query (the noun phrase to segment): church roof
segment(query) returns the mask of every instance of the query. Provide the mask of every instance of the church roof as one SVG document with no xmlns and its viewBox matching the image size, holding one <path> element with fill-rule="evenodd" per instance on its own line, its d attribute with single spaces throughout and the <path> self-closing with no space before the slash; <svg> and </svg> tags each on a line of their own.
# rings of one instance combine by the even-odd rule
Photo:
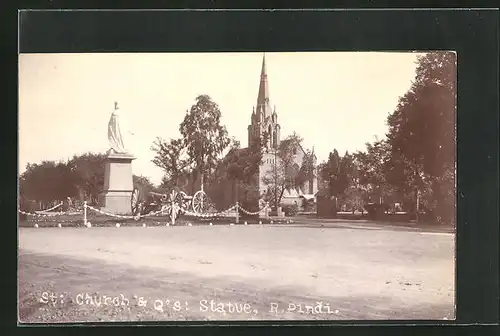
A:
<svg viewBox="0 0 500 336">
<path fill-rule="evenodd" d="M 315 200 L 313 199 L 317 196 L 314 194 L 303 194 L 299 196 L 302 198 L 303 198 L 308 201 L 313 200 Z"/>
<path fill-rule="evenodd" d="M 306 152 L 303 147 L 300 143 L 298 143 L 298 147 L 302 152 L 305 156 Z M 285 144 L 291 140 L 289 139 L 285 139 L 280 141 L 282 142 L 280 143 Z M 315 153 L 314 152 L 314 146 L 312 152 L 314 158 L 317 159 L 317 157 Z"/>
<path fill-rule="evenodd" d="M 229 151 L 225 156 L 226 157 L 227 157 L 232 154 L 237 155 L 245 155 L 251 150 L 247 147 L 243 148 L 234 148 Z"/>
</svg>

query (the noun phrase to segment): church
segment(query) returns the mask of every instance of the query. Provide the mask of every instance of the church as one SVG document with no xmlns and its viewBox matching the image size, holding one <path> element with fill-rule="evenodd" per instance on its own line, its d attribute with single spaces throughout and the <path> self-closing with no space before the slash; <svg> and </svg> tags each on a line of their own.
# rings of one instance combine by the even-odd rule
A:
<svg viewBox="0 0 500 336">
<path fill-rule="evenodd" d="M 268 79 L 266 65 L 265 54 L 263 58 L 256 106 L 253 109 L 251 116 L 250 125 L 248 125 L 248 145 L 249 147 L 256 142 L 260 142 L 263 135 L 267 133 L 267 142 L 264 146 L 262 163 L 259 169 L 257 180 L 260 195 L 264 195 L 269 187 L 264 181 L 264 177 L 278 167 L 279 158 L 276 154 L 281 142 L 281 129 L 278 118 L 276 107 L 271 108 Z M 296 188 L 284 191 L 281 201 L 281 205 L 303 204 L 303 200 L 312 201 L 318 190 L 317 160 L 313 150 L 314 170 L 303 184 Z M 300 144 L 293 149 L 293 170 L 298 171 L 302 165 L 306 152 Z"/>
<path fill-rule="evenodd" d="M 255 195 L 262 200 L 266 199 L 272 203 L 272 196 L 266 193 L 274 188 L 273 178 L 277 175 L 284 176 L 276 169 L 282 169 L 278 152 L 279 146 L 289 139 L 281 139 L 281 129 L 276 108 L 271 109 L 268 78 L 266 68 L 265 54 L 263 58 L 257 97 L 257 104 L 253 108 L 250 118 L 250 123 L 247 128 L 248 136 L 248 147 L 238 149 L 242 154 L 247 152 L 254 145 L 258 145 L 262 151 L 262 160 L 257 173 L 252 179 Z M 318 190 L 317 159 L 312 150 L 313 162 L 313 171 L 300 180 L 304 182 L 295 188 L 284 190 L 282 197 L 279 201 L 280 206 L 291 206 L 296 204 L 300 210 L 311 211 L 304 208 L 309 208 L 315 203 L 315 196 Z M 212 183 L 206 190 L 209 197 L 214 201 L 217 208 L 224 209 L 232 205 L 239 199 L 240 205 L 244 198 L 242 194 L 238 195 L 234 181 L 218 178 L 216 183 Z M 292 146 L 292 161 L 289 167 L 291 173 L 286 176 L 290 176 L 299 171 L 307 154 L 305 149 L 298 143 L 296 146 Z M 248 206 L 254 209 L 260 205 L 251 202 Z M 216 170 L 225 169 L 221 164 Z M 224 176 L 224 174 L 215 173 L 215 176 Z M 266 143 L 262 143 L 262 139 L 267 139 Z M 296 122 L 300 122 L 298 117 Z"/>
</svg>

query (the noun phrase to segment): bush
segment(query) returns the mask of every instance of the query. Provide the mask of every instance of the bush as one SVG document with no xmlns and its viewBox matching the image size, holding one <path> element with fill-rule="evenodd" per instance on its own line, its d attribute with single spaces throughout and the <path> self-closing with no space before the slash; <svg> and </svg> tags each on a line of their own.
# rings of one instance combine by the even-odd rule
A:
<svg viewBox="0 0 500 336">
<path fill-rule="evenodd" d="M 303 211 L 308 212 L 315 212 L 317 211 L 317 207 L 316 203 L 312 200 L 306 201 L 305 199 L 303 202 Z"/>
<path fill-rule="evenodd" d="M 384 215 L 384 211 L 388 211 L 389 207 L 387 204 L 367 203 L 364 207 L 368 212 L 368 217 L 373 220 L 382 218 Z"/>
<path fill-rule="evenodd" d="M 285 214 L 285 216 L 294 216 L 298 214 L 299 208 L 297 204 L 292 204 L 294 205 L 286 205 L 282 206 L 282 210 Z"/>
</svg>

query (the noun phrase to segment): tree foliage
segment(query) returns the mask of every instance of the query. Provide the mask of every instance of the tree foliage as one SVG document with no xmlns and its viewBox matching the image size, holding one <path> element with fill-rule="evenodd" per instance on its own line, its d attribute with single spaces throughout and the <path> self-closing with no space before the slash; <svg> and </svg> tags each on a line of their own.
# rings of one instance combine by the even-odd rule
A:
<svg viewBox="0 0 500 336">
<path fill-rule="evenodd" d="M 337 150 L 335 148 L 329 155 L 328 161 L 323 165 L 321 167 L 320 174 L 321 178 L 325 181 L 325 185 L 328 189 L 331 196 L 339 197 L 345 194 L 346 191 L 353 183 L 354 178 L 356 177 L 355 164 L 353 156 L 346 152 L 344 156 L 340 156 Z"/>
<path fill-rule="evenodd" d="M 155 189 L 155 185 L 151 182 L 149 178 L 141 175 L 135 175 L 134 173 L 133 178 L 133 186 L 141 189 L 146 192 L 146 193 Z"/>
<path fill-rule="evenodd" d="M 65 163 L 61 162 L 48 161 L 44 161 L 39 164 L 28 164 L 25 172 L 19 177 L 19 184 L 20 194 L 24 199 L 36 201 L 46 204 L 55 201 L 61 201 L 69 197 L 75 197 L 78 191 L 75 183 L 76 177 Z"/>
<path fill-rule="evenodd" d="M 28 164 L 26 171 L 19 177 L 20 185 L 20 196 L 25 199 L 41 202 L 46 204 L 55 201 L 63 201 L 68 197 L 86 200 L 91 204 L 95 204 L 104 184 L 105 154 L 86 153 L 82 155 L 75 155 L 66 162 L 44 161 L 39 164 Z"/>
<path fill-rule="evenodd" d="M 20 197 L 24 202 L 31 201 L 40 202 L 43 204 L 49 204 L 53 202 L 65 201 L 68 197 L 82 201 L 86 200 L 90 204 L 98 204 L 98 196 L 103 191 L 105 170 L 106 154 L 102 153 L 86 153 L 81 155 L 75 155 L 66 162 L 44 161 L 39 164 L 28 164 L 26 171 L 19 177 L 20 185 Z M 147 191 L 151 190 L 155 187 L 148 178 L 140 175 L 133 175 L 133 182 L 134 186 L 139 187 Z"/>
<path fill-rule="evenodd" d="M 183 139 L 171 139 L 167 142 L 158 136 L 150 149 L 156 153 L 152 161 L 155 165 L 163 170 L 165 175 L 162 180 L 162 188 L 171 188 L 177 186 L 184 185 L 186 176 L 189 174 L 190 168 L 192 161 L 187 155 L 187 151 Z"/>
<path fill-rule="evenodd" d="M 452 53 L 435 52 L 419 57 L 416 79 L 409 91 L 401 98 L 396 109 L 388 118 L 389 131 L 388 140 L 394 153 L 400 154 L 403 158 L 421 166 L 424 172 L 433 177 L 440 177 L 448 170 L 455 168 L 455 122 L 456 118 L 455 114 L 456 88 L 455 82 L 456 74 L 456 55 Z"/>
<path fill-rule="evenodd" d="M 184 119 L 180 125 L 180 132 L 183 138 L 183 143 L 189 156 L 193 163 L 195 168 L 201 176 L 202 184 L 205 179 L 216 167 L 221 155 L 230 143 L 226 128 L 220 123 L 221 113 L 217 104 L 207 95 L 201 95 L 196 98 L 196 102 L 187 113 Z"/>
<path fill-rule="evenodd" d="M 352 154 L 352 170 L 341 163 L 345 160 L 334 150 L 330 155 L 328 161 L 321 166 L 321 175 L 332 196 L 342 196 L 345 202 L 351 196 L 356 195 L 359 199 L 360 193 L 365 202 L 388 201 L 402 203 L 407 211 L 414 212 L 418 209 L 425 212 L 437 222 L 453 222 L 455 206 L 455 154 L 456 142 L 455 138 L 456 64 L 456 54 L 449 52 L 431 52 L 417 58 L 416 77 L 409 90 L 399 101 L 395 111 L 388 116 L 387 121 L 389 131 L 386 139 L 366 144 L 366 150 Z"/>
<path fill-rule="evenodd" d="M 316 158 L 314 152 L 310 150 L 306 150 L 304 154 L 300 168 L 296 178 L 296 184 L 301 185 L 307 181 L 316 178 Z"/>
<path fill-rule="evenodd" d="M 382 202 L 391 195 L 392 189 L 387 180 L 387 172 L 391 169 L 390 158 L 390 147 L 386 140 L 381 141 L 375 141 L 373 144 L 367 143 L 365 152 L 358 151 L 354 156 L 355 165 L 357 169 L 358 183 L 366 192 L 366 197 L 369 202 Z"/>
<path fill-rule="evenodd" d="M 94 154 L 96 153 L 86 153 L 82 155 L 74 155 L 67 163 L 67 165 L 74 175 L 76 185 L 80 193 L 80 197 L 86 200 L 91 204 L 98 204 L 98 195 L 103 190 L 104 184 L 104 178 L 106 154 L 102 153 Z"/>
<path fill-rule="evenodd" d="M 243 149 L 239 148 L 239 144 L 236 144 L 229 152 L 224 160 L 227 164 L 227 171 L 229 179 L 240 181 L 249 184 L 253 183 L 256 175 L 259 171 L 259 168 L 262 162 L 262 152 L 258 145 L 254 144 L 247 148 Z"/>
<path fill-rule="evenodd" d="M 338 153 L 338 152 L 335 148 L 329 155 L 328 161 L 323 165 L 320 173 L 322 178 L 325 182 L 331 196 L 337 196 L 343 192 L 343 189 L 340 187 L 341 183 L 341 173 L 340 175 L 341 158 Z"/>
<path fill-rule="evenodd" d="M 210 197 L 214 202 L 217 208 L 223 209 L 237 201 L 248 211 L 255 211 L 259 197 L 258 189 L 256 185 L 259 167 L 262 162 L 262 152 L 258 144 L 253 144 L 248 148 L 240 148 L 239 142 L 233 141 L 232 147 L 224 158 L 220 163 L 210 179 L 209 187 L 207 191 Z M 227 194 L 230 187 L 234 199 L 228 199 Z"/>
<path fill-rule="evenodd" d="M 364 177 L 361 163 L 359 159 L 363 153 L 357 153 L 352 155 L 347 152 L 341 157 L 338 152 L 335 148 L 329 155 L 328 161 L 319 166 L 319 173 L 321 180 L 320 184 L 322 189 L 328 190 L 328 195 L 335 197 L 337 209 L 335 210 L 361 209 L 363 201 L 366 197 L 366 186 L 362 185 Z"/>
<path fill-rule="evenodd" d="M 275 162 L 274 166 L 265 173 L 262 179 L 265 185 L 268 186 L 267 192 L 264 196 L 265 200 L 270 203 L 273 207 L 280 204 L 285 190 L 294 189 L 298 187 L 304 182 L 305 178 L 304 172 L 310 170 L 308 163 L 313 159 L 307 157 L 307 153 L 305 156 L 305 161 L 300 165 L 297 164 L 296 159 L 297 152 L 301 149 L 301 144 L 303 140 L 296 132 L 281 141 L 276 153 Z"/>
<path fill-rule="evenodd" d="M 427 199 L 428 207 L 438 221 L 452 221 L 454 217 L 454 203 L 456 132 L 456 54 L 451 52 L 431 52 L 419 57 L 415 80 L 411 88 L 400 100 L 396 109 L 388 118 L 389 131 L 388 136 L 388 142 L 391 147 L 391 163 L 395 167 L 391 178 L 393 183 L 399 180 L 398 188 L 407 180 L 407 188 L 414 189 L 414 194 L 421 194 Z"/>
</svg>

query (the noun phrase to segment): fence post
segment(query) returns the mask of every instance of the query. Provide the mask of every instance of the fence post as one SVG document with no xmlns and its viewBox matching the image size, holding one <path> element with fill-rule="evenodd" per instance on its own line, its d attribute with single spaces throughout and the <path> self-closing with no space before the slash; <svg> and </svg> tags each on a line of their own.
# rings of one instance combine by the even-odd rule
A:
<svg viewBox="0 0 500 336">
<path fill-rule="evenodd" d="M 420 192 L 421 191 L 417 190 L 416 199 L 416 221 L 418 224 L 419 220 L 420 203 Z"/>
<path fill-rule="evenodd" d="M 87 223 L 87 201 L 84 201 L 84 211 L 83 213 L 84 217 L 83 221 L 84 219 L 84 224 L 86 227 Z"/>
<path fill-rule="evenodd" d="M 172 225 L 175 225 L 175 216 L 176 206 L 174 202 L 172 202 L 171 213 L 171 219 Z"/>
<path fill-rule="evenodd" d="M 236 202 L 236 224 L 239 224 L 239 204 L 240 203 Z"/>
</svg>

